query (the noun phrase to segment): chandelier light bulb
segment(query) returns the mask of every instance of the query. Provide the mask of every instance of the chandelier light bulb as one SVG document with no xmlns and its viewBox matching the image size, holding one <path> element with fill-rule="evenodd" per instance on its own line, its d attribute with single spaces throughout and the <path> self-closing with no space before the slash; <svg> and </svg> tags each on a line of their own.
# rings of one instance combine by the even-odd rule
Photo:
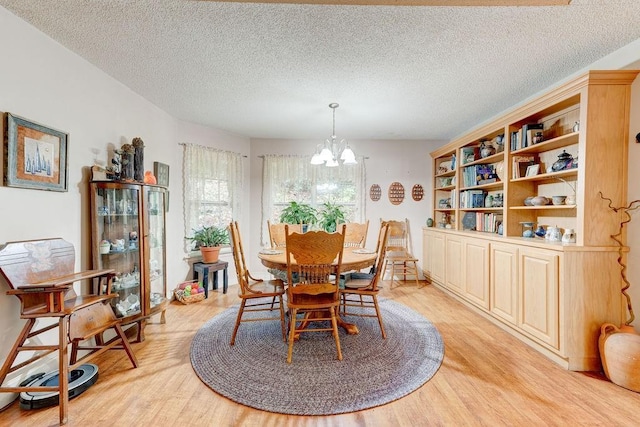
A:
<svg viewBox="0 0 640 427">
<path fill-rule="evenodd" d="M 346 165 L 350 165 L 357 164 L 354 153 L 348 144 L 344 139 L 337 143 L 337 138 L 335 130 L 335 110 L 339 107 L 339 103 L 332 103 L 328 105 L 332 110 L 333 121 L 332 124 L 332 134 L 330 139 L 325 140 L 324 145 L 318 145 L 315 152 L 312 157 L 310 163 L 313 165 L 319 165 L 323 163 L 328 167 L 335 167 L 339 165 L 338 158 Z"/>
</svg>

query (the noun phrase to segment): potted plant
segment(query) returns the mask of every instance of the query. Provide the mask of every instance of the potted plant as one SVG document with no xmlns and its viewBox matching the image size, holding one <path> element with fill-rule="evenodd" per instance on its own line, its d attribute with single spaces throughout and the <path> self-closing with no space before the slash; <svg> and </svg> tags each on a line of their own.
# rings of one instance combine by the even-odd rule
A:
<svg viewBox="0 0 640 427">
<path fill-rule="evenodd" d="M 308 204 L 291 201 L 287 207 L 282 210 L 280 217 L 280 222 L 291 224 L 302 224 L 303 232 L 307 231 L 308 226 L 311 226 L 317 223 L 317 210 Z"/>
<path fill-rule="evenodd" d="M 335 232 L 337 228 L 337 224 L 345 222 L 345 213 L 343 207 L 339 205 L 335 204 L 331 202 L 325 202 L 319 214 L 319 224 L 321 228 L 330 233 Z"/>
<path fill-rule="evenodd" d="M 222 245 L 229 244 L 229 235 L 226 227 L 219 227 L 213 225 L 209 226 L 204 226 L 199 229 L 194 229 L 193 236 L 186 238 L 189 240 L 193 241 L 200 250 L 203 258 L 203 262 L 208 263 L 214 263 L 218 261 L 220 248 Z"/>
</svg>

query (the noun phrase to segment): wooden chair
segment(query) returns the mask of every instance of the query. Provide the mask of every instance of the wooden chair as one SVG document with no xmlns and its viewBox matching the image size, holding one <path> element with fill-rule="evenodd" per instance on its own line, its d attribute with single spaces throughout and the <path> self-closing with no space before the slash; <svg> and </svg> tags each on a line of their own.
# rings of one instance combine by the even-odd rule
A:
<svg viewBox="0 0 640 427">
<path fill-rule="evenodd" d="M 137 360 L 116 316 L 108 302 L 117 295 L 110 292 L 115 273 L 112 269 L 84 271 L 74 274 L 75 256 L 74 246 L 60 238 L 34 241 L 9 242 L 0 251 L 0 270 L 9 287 L 7 294 L 16 296 L 21 301 L 20 318 L 28 320 L 9 352 L 0 372 L 0 385 L 7 375 L 32 363 L 58 350 L 59 372 L 58 385 L 34 386 L 0 387 L 0 392 L 19 392 L 26 391 L 59 393 L 60 424 L 65 424 L 68 416 L 69 372 L 111 348 L 125 350 L 133 366 L 137 368 Z M 58 326 L 58 343 L 50 345 L 24 344 L 31 339 Z M 77 295 L 73 287 L 74 282 L 92 280 L 96 295 Z M 35 329 L 38 319 L 57 318 L 57 323 Z M 14 365 L 18 354 L 24 351 L 37 353 L 26 360 Z M 102 333 L 112 328 L 116 336 L 104 343 Z M 90 338 L 95 338 L 96 345 L 83 344 Z M 78 350 L 89 351 L 78 360 Z M 72 346 L 70 358 L 67 351 L 70 342 Z"/>
<path fill-rule="evenodd" d="M 386 333 L 384 328 L 377 297 L 379 290 L 378 283 L 382 277 L 381 273 L 386 251 L 386 242 L 389 225 L 383 222 L 380 228 L 378 240 L 379 242 L 376 263 L 373 270 L 374 274 L 355 272 L 350 275 L 350 279 L 346 281 L 344 289 L 340 289 L 341 305 L 342 314 L 363 317 L 377 317 L 383 339 L 386 339 Z M 357 312 L 353 311 L 348 311 L 347 307 L 358 307 L 362 309 L 375 309 L 375 315 L 368 311 Z"/>
<path fill-rule="evenodd" d="M 341 233 L 329 233 L 322 231 L 313 231 L 302 234 L 297 233 L 289 234 L 286 226 L 286 255 L 289 284 L 287 291 L 289 315 L 289 337 L 287 363 L 291 363 L 294 341 L 296 336 L 301 333 L 331 331 L 336 344 L 338 360 L 342 360 L 342 355 L 338 331 L 337 318 L 337 310 L 339 306 L 339 275 L 344 247 L 344 225 Z M 331 321 L 331 327 L 306 328 L 310 322 Z M 297 313 L 304 313 L 305 317 L 298 326 Z M 298 276 L 298 283 L 294 284 L 292 278 L 295 272 Z"/>
<path fill-rule="evenodd" d="M 347 247 L 360 248 L 364 248 L 366 243 L 367 234 L 368 230 L 369 220 L 364 223 L 359 223 L 351 222 L 345 224 L 345 239 L 344 246 Z"/>
<path fill-rule="evenodd" d="M 284 286 L 283 281 L 278 279 L 266 281 L 252 277 L 246 265 L 239 228 L 237 221 L 229 223 L 231 242 L 233 249 L 233 255 L 239 286 L 239 295 L 241 302 L 230 343 L 230 345 L 234 345 L 236 337 L 239 327 L 242 322 L 248 322 L 274 320 L 280 319 L 283 342 L 286 338 L 284 304 L 283 305 Z M 272 311 L 277 308 L 279 311 L 279 317 L 272 316 L 268 317 L 258 317 L 250 316 L 244 317 L 244 313 L 250 313 Z M 277 303 L 278 307 L 274 307 Z"/>
<path fill-rule="evenodd" d="M 414 276 L 415 282 L 417 286 L 419 285 L 418 278 L 417 258 L 412 255 L 408 218 L 403 221 L 382 221 L 383 225 L 386 222 L 389 226 L 387 235 L 385 260 L 383 268 L 383 272 L 391 271 L 391 287 L 393 285 L 396 272 L 404 277 L 402 278 L 406 283 L 407 275 Z"/>
<path fill-rule="evenodd" d="M 270 240 L 270 244 L 273 249 L 282 248 L 286 245 L 285 226 L 289 225 L 288 226 L 289 233 L 302 233 L 302 224 L 289 224 L 281 223 L 271 224 L 269 220 L 267 220 Z"/>
</svg>

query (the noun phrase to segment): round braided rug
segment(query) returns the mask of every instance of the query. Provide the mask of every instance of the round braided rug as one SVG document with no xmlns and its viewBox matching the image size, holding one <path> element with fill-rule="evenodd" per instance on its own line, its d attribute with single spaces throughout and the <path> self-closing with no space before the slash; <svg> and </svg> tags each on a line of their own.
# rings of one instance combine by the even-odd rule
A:
<svg viewBox="0 0 640 427">
<path fill-rule="evenodd" d="M 238 308 L 234 306 L 208 321 L 196 334 L 191 344 L 191 363 L 198 377 L 216 392 L 240 404 L 270 412 L 301 415 L 329 415 L 356 411 L 381 405 L 403 397 L 422 386 L 438 371 L 444 356 L 444 344 L 439 332 L 430 321 L 404 305 L 386 299 L 379 302 L 388 339 L 382 339 L 376 318 L 344 317 L 345 321 L 357 324 L 360 334 L 348 335 L 340 328 L 340 338 L 343 360 L 338 362 L 334 339 L 329 332 L 306 333 L 294 344 L 292 364 L 286 364 L 287 344 L 282 341 L 279 321 L 268 321 L 241 323 L 234 347 L 229 344 Z"/>
</svg>

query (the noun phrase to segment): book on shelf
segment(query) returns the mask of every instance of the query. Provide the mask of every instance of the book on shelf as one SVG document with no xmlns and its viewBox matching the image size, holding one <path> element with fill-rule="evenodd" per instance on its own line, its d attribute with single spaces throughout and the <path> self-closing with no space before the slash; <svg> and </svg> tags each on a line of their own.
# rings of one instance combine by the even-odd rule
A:
<svg viewBox="0 0 640 427">
<path fill-rule="evenodd" d="M 543 130 L 543 123 L 531 123 L 523 125 L 521 129 L 522 133 L 522 140 L 520 148 L 524 148 L 532 145 L 533 137 L 535 133 Z"/>
<path fill-rule="evenodd" d="M 498 226 L 502 223 L 503 215 L 498 213 L 490 213 L 476 212 L 475 225 L 475 230 L 483 232 L 496 233 L 498 232 Z"/>
<path fill-rule="evenodd" d="M 516 131 L 511 132 L 510 146 L 510 150 L 513 151 L 517 150 L 521 148 L 521 129 Z"/>
<path fill-rule="evenodd" d="M 465 147 L 461 147 L 461 164 L 463 165 L 474 161 L 478 159 L 479 159 L 479 147 L 475 146 L 469 146 Z"/>
<path fill-rule="evenodd" d="M 476 166 L 476 184 L 479 185 L 490 183 L 498 181 L 498 177 L 495 168 L 495 164 L 481 164 Z"/>
<path fill-rule="evenodd" d="M 514 179 L 525 177 L 527 169 L 530 165 L 535 164 L 536 160 L 536 156 L 532 155 L 524 155 L 522 156 L 513 156 L 512 160 L 513 164 L 512 171 L 513 176 L 511 177 Z"/>
</svg>

